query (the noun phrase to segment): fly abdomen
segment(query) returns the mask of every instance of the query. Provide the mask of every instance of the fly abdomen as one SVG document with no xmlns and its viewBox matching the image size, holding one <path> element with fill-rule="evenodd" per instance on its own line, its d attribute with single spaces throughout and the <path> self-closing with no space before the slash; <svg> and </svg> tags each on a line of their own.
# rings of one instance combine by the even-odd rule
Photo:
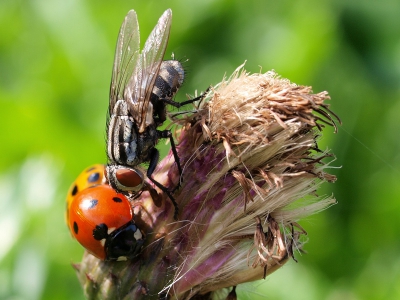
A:
<svg viewBox="0 0 400 300">
<path fill-rule="evenodd" d="M 184 71 L 182 66 L 180 62 L 176 60 L 168 60 L 162 62 L 160 68 L 159 72 L 154 85 L 152 93 L 158 98 L 163 99 L 171 99 L 181 86 L 183 84 L 184 76 Z"/>
<path fill-rule="evenodd" d="M 156 78 L 154 86 L 151 95 L 150 99 L 153 106 L 154 115 L 153 116 L 156 126 L 160 126 L 166 119 L 166 105 L 165 100 L 171 100 L 183 83 L 184 79 L 184 70 L 180 62 L 176 60 L 168 60 L 161 63 L 159 72 Z"/>
</svg>

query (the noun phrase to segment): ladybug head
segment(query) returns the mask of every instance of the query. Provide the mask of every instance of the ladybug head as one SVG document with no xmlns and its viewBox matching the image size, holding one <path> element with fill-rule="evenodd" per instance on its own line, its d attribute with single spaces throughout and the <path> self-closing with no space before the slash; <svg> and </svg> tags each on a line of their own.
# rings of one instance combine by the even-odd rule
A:
<svg viewBox="0 0 400 300">
<path fill-rule="evenodd" d="M 95 239 L 100 241 L 104 239 L 105 241 L 104 247 L 106 254 L 105 260 L 116 260 L 121 261 L 133 258 L 138 254 L 142 246 L 144 241 L 142 232 L 138 228 L 132 220 L 126 224 L 116 229 L 110 233 L 107 225 L 103 223 L 96 226 L 93 232 L 93 236 Z"/>
</svg>

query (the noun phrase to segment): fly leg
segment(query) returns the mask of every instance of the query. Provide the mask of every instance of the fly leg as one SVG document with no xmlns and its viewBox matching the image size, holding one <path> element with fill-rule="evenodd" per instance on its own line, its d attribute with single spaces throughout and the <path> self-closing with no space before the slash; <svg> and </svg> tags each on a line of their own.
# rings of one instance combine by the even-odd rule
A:
<svg viewBox="0 0 400 300">
<path fill-rule="evenodd" d="M 158 163 L 159 159 L 159 151 L 155 148 L 153 148 L 150 153 L 150 160 L 149 167 L 147 170 L 147 177 L 160 189 L 170 198 L 174 206 L 175 211 L 174 212 L 174 219 L 177 220 L 178 212 L 178 205 L 175 199 L 172 195 L 171 191 L 169 191 L 167 187 L 166 187 L 151 177 Z"/>
<path fill-rule="evenodd" d="M 187 100 L 188 101 L 178 102 L 173 100 L 167 99 L 161 99 L 163 102 L 173 106 L 177 108 L 179 108 L 184 105 L 192 103 L 196 101 L 204 99 L 208 92 L 209 92 L 210 88 L 209 86 L 206 91 L 199 96 L 195 98 Z"/>
<path fill-rule="evenodd" d="M 164 130 L 162 131 L 157 131 L 159 138 L 169 138 L 174 158 L 178 168 L 179 174 L 179 180 L 178 185 L 171 191 L 173 192 L 180 187 L 181 177 L 183 172 L 181 166 L 180 161 L 176 148 L 175 142 L 174 142 L 172 134 L 170 130 Z"/>
</svg>

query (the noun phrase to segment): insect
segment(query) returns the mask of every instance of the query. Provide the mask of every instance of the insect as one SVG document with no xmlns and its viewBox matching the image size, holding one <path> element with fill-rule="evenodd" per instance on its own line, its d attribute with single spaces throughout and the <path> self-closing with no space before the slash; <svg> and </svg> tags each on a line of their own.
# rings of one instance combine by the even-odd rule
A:
<svg viewBox="0 0 400 300">
<path fill-rule="evenodd" d="M 105 165 L 101 164 L 96 164 L 87 168 L 80 174 L 79 174 L 77 178 L 70 187 L 67 194 L 66 205 L 66 213 L 65 217 L 67 223 L 70 207 L 72 202 L 77 194 L 81 191 L 87 188 L 104 183 L 105 183 L 105 178 L 104 173 L 105 169 Z"/>
<path fill-rule="evenodd" d="M 93 255 L 102 260 L 125 260 L 133 258 L 139 253 L 144 241 L 144 234 L 135 224 L 133 220 L 133 215 L 129 201 L 123 194 L 118 193 L 108 185 L 103 184 L 94 186 L 84 189 L 76 194 L 70 205 L 68 219 L 68 226 L 74 238 Z"/>
<path fill-rule="evenodd" d="M 106 176 L 111 186 L 118 191 L 136 194 L 142 190 L 144 185 L 144 173 L 137 167 L 144 162 L 149 163 L 146 174 L 149 179 L 170 198 L 175 208 L 174 218 L 177 219 L 178 207 L 172 194 L 177 187 L 171 190 L 151 177 L 159 161 L 159 152 L 155 147 L 159 139 L 169 138 L 175 161 L 181 176 L 182 170 L 171 131 L 157 129 L 166 119 L 166 104 L 178 107 L 200 99 L 200 97 L 182 102 L 175 102 L 172 98 L 183 83 L 184 71 L 180 62 L 176 60 L 163 61 L 171 26 L 172 12 L 169 8 L 160 18 L 157 24 L 147 39 L 142 51 L 140 51 L 139 28 L 136 12 L 132 10 L 126 16 L 121 27 L 117 43 L 111 83 L 107 125 L 107 148 L 108 164 L 106 168 Z"/>
</svg>

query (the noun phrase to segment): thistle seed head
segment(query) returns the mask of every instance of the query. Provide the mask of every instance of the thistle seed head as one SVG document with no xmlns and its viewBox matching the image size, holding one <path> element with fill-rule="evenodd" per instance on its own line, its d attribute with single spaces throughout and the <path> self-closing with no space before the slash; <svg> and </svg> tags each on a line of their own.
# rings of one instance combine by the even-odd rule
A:
<svg viewBox="0 0 400 300">
<path fill-rule="evenodd" d="M 316 191 L 324 181 L 334 182 L 336 178 L 326 172 L 333 155 L 318 148 L 317 141 L 321 131 L 327 124 L 336 129 L 336 122 L 340 122 L 325 102 L 329 97 L 327 92 L 313 93 L 310 87 L 296 85 L 279 77 L 273 70 L 263 74 L 250 74 L 245 72 L 242 65 L 228 78 L 209 90 L 204 100 L 195 111 L 174 118 L 175 125 L 179 126 L 177 151 L 183 170 L 181 179 L 171 153 L 162 160 L 154 173 L 154 178 L 171 189 L 180 183 L 180 188 L 175 191 L 174 195 L 179 207 L 178 221 L 173 220 L 174 208 L 168 197 L 158 190 L 161 203 L 154 200 L 153 186 L 149 183 L 139 197 L 131 201 L 136 223 L 146 233 L 146 242 L 141 254 L 132 260 L 124 262 L 103 262 L 86 253 L 77 271 L 87 298 L 116 299 L 166 298 L 177 299 L 209 299 L 213 296 L 235 299 L 235 289 L 228 294 L 227 288 L 246 282 L 264 278 L 279 268 L 299 251 L 306 240 L 306 231 L 297 223 L 301 219 L 337 203 L 333 197 L 318 196 Z M 225 294 L 221 294 L 221 288 L 227 290 Z"/>
</svg>

